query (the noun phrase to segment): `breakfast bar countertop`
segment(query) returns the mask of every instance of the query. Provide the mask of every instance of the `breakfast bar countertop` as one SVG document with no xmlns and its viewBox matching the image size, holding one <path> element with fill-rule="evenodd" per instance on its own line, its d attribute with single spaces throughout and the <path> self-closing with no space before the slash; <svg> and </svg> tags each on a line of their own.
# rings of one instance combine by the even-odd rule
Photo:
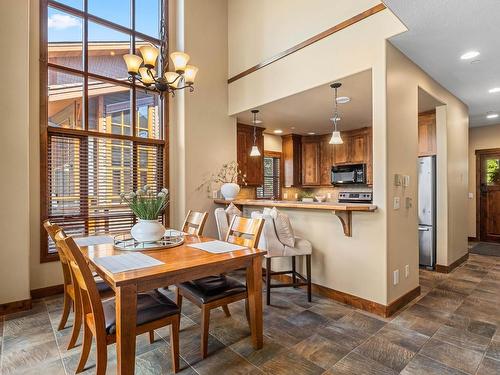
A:
<svg viewBox="0 0 500 375">
<path fill-rule="evenodd" d="M 227 205 L 231 203 L 242 206 L 276 207 L 288 208 L 321 210 L 338 211 L 347 211 L 351 212 L 355 211 L 366 212 L 373 212 L 377 209 L 376 205 L 364 203 L 349 203 L 327 202 L 306 202 L 283 200 L 255 199 L 238 199 L 230 201 L 222 199 L 215 199 L 213 203 Z"/>
</svg>

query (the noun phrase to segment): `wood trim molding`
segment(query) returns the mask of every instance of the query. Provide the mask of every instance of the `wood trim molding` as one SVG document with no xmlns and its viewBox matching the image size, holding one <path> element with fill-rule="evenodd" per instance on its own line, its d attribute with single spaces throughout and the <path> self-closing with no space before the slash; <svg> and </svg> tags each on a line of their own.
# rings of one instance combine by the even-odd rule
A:
<svg viewBox="0 0 500 375">
<path fill-rule="evenodd" d="M 296 45 L 273 56 L 250 68 L 228 79 L 228 84 L 229 84 L 248 75 L 273 63 L 308 46 L 336 33 L 361 21 L 369 17 L 386 9 L 386 6 L 382 3 L 377 5 L 362 12 L 320 33 L 315 35 Z"/>
<path fill-rule="evenodd" d="M 0 316 L 13 313 L 29 310 L 31 309 L 32 305 L 31 299 L 25 299 L 27 300 L 16 301 L 3 304 L 0 304 Z"/>
<path fill-rule="evenodd" d="M 449 273 L 466 261 L 469 257 L 469 253 L 467 251 L 467 253 L 448 266 L 436 264 L 436 272 L 443 273 Z"/>
<path fill-rule="evenodd" d="M 39 299 L 52 296 L 59 294 L 63 294 L 64 288 L 63 284 L 57 284 L 59 285 L 55 285 L 47 287 L 36 289 L 32 289 L 31 292 L 31 298 L 34 299 Z"/>
<path fill-rule="evenodd" d="M 479 241 L 478 237 L 473 237 L 469 236 L 468 239 L 469 242 L 477 242 Z"/>
<path fill-rule="evenodd" d="M 312 291 L 313 293 L 354 307 L 386 318 L 391 316 L 405 306 L 414 299 L 420 295 L 420 286 L 413 289 L 389 304 L 390 305 L 385 305 L 350 294 L 312 283 Z M 292 279 L 290 275 L 273 275 L 272 279 L 285 283 L 291 283 Z M 263 269 L 263 273 L 265 274 L 265 269 Z M 300 288 L 306 288 L 304 285 Z"/>
</svg>

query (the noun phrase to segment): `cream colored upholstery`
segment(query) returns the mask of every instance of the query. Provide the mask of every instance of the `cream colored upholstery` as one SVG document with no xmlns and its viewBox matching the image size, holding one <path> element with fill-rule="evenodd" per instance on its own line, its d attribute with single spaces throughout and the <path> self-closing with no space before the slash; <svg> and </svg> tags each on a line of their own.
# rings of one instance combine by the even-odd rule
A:
<svg viewBox="0 0 500 375">
<path fill-rule="evenodd" d="M 279 240 L 276 229 L 274 220 L 272 216 L 256 211 L 252 213 L 252 218 L 264 218 L 264 225 L 261 237 L 259 243 L 259 248 L 267 251 L 266 257 L 288 257 L 306 255 L 312 254 L 312 246 L 309 241 L 295 236 L 295 244 L 293 247 L 285 245 Z"/>
<path fill-rule="evenodd" d="M 225 241 L 226 236 L 229 228 L 229 225 L 228 216 L 223 208 L 216 208 L 215 211 L 215 215 L 218 233 L 219 240 L 224 241 Z"/>
</svg>

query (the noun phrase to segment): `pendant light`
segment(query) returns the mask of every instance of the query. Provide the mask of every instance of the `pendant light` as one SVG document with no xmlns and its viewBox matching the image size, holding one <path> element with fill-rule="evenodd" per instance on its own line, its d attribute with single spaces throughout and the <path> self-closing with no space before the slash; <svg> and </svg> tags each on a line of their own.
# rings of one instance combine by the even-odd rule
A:
<svg viewBox="0 0 500 375">
<path fill-rule="evenodd" d="M 341 137 L 340 131 L 338 130 L 338 126 L 337 124 L 340 119 L 339 113 L 338 112 L 337 91 L 340 86 L 341 88 L 341 83 L 337 82 L 330 85 L 330 87 L 334 89 L 334 100 L 335 108 L 333 117 L 331 118 L 332 122 L 333 120 L 334 128 L 331 139 L 330 138 L 329 144 L 343 144 L 343 141 Z"/>
<path fill-rule="evenodd" d="M 253 122 L 252 120 L 254 127 L 254 141 L 253 145 L 251 149 L 250 156 L 254 157 L 255 156 L 260 156 L 261 154 L 257 146 L 256 141 L 256 125 L 257 121 L 256 117 L 258 112 L 259 114 L 259 110 L 252 110 L 251 112 L 253 115 Z"/>
</svg>

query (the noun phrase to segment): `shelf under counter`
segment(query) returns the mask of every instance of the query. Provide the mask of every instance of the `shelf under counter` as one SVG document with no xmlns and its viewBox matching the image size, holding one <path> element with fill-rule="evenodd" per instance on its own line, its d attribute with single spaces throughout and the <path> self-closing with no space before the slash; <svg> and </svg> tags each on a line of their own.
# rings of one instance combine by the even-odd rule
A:
<svg viewBox="0 0 500 375">
<path fill-rule="evenodd" d="M 341 222 L 345 236 L 352 237 L 352 212 L 373 212 L 377 210 L 377 206 L 372 204 L 360 203 L 348 203 L 326 202 L 308 202 L 290 201 L 258 199 L 238 199 L 231 201 L 220 199 L 215 199 L 213 203 L 224 205 L 228 205 L 232 203 L 238 206 L 274 207 L 281 208 L 324 210 L 331 211 L 338 217 Z"/>
</svg>

